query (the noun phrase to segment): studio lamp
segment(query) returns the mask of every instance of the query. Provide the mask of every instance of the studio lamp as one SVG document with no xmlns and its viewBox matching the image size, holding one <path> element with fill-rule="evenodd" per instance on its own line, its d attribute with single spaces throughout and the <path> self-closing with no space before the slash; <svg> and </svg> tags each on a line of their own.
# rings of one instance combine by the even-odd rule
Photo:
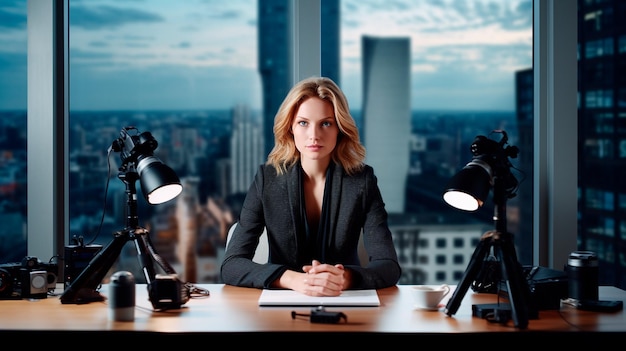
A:
<svg viewBox="0 0 626 351">
<path fill-rule="evenodd" d="M 115 139 L 109 148 L 108 153 L 119 152 L 122 163 L 117 177 L 125 183 L 127 196 L 126 207 L 126 225 L 124 229 L 114 233 L 114 238 L 106 247 L 98 252 L 78 276 L 65 290 L 60 299 L 63 304 L 82 304 L 105 299 L 96 290 L 109 270 L 117 259 L 124 245 L 131 240 L 135 240 L 138 259 L 148 284 L 149 297 L 155 309 L 160 310 L 178 308 L 188 300 L 191 286 L 180 282 L 174 270 L 156 251 L 151 243 L 148 231 L 139 226 L 137 213 L 136 180 L 140 181 L 142 192 L 147 202 L 154 205 L 164 203 L 178 196 L 182 191 L 182 185 L 176 173 L 153 154 L 158 144 L 149 131 L 141 133 L 133 126 L 122 128 L 119 138 Z M 157 274 L 154 263 L 158 263 L 163 273 Z"/>
<path fill-rule="evenodd" d="M 140 177 L 140 181 L 142 192 L 145 196 L 147 202 L 154 205 L 166 202 L 178 196 L 182 191 L 182 186 L 177 176 L 174 171 L 155 157 L 151 156 L 149 162 L 147 158 L 143 163 L 138 163 L 137 170 Z"/>
<path fill-rule="evenodd" d="M 473 156 L 472 160 L 450 179 L 445 189 L 443 196 L 444 201 L 451 206 L 464 211 L 475 211 L 484 205 L 492 188 L 494 191 L 494 202 L 498 205 L 505 205 L 507 199 L 514 197 L 518 184 L 517 180 L 510 171 L 511 165 L 509 158 L 516 158 L 519 152 L 517 146 L 505 146 L 509 138 L 504 130 L 496 130 L 491 133 L 501 133 L 502 137 L 499 142 L 485 136 L 480 135 L 476 137 L 470 147 Z M 506 224 L 506 215 L 502 212 L 503 216 L 496 216 L 496 225 Z"/>
<path fill-rule="evenodd" d="M 114 140 L 110 148 L 112 150 L 120 153 L 120 157 L 122 161 L 122 170 L 126 170 L 136 163 L 136 171 L 138 174 L 141 186 L 142 192 L 147 202 L 154 205 L 166 202 L 178 196 L 182 191 L 182 186 L 178 177 L 174 171 L 153 154 L 153 151 L 157 148 L 158 144 L 150 132 L 138 133 L 135 127 L 127 127 L 122 130 L 118 139 Z M 132 131 L 137 133 L 131 135 Z"/>
<path fill-rule="evenodd" d="M 485 233 L 475 251 L 461 281 L 458 285 L 447 305 L 445 312 L 449 315 L 456 313 L 463 297 L 471 283 L 480 275 L 483 262 L 489 261 L 489 256 L 493 254 L 500 265 L 501 280 L 506 284 L 506 288 L 509 298 L 511 317 L 518 328 L 526 328 L 528 323 L 529 305 L 529 291 L 526 280 L 522 277 L 522 270 L 516 256 L 512 234 L 508 232 L 506 221 L 506 201 L 514 196 L 519 183 L 510 170 L 512 166 L 509 159 L 517 157 L 519 150 L 514 146 L 507 146 L 508 136 L 504 130 L 495 130 L 491 133 L 501 133 L 503 138 L 499 141 L 480 135 L 476 137 L 470 148 L 473 155 L 472 160 L 450 179 L 444 191 L 443 198 L 446 203 L 455 208 L 466 211 L 475 211 L 484 205 L 491 190 L 493 190 L 495 230 Z"/>
<path fill-rule="evenodd" d="M 485 202 L 493 184 L 493 173 L 491 168 L 488 163 L 484 160 L 484 156 L 477 156 L 456 174 L 450 180 L 443 195 L 445 202 L 458 209 L 468 211 L 475 211 L 482 207 Z"/>
</svg>

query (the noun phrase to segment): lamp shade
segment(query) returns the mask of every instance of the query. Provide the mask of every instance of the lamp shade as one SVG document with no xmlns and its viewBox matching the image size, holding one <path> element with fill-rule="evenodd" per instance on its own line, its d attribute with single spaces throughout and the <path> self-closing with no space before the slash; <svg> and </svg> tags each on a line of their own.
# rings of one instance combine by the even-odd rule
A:
<svg viewBox="0 0 626 351">
<path fill-rule="evenodd" d="M 492 186 L 492 176 L 491 167 L 485 161 L 478 159 L 474 159 L 463 168 L 463 169 L 453 176 L 447 185 L 443 195 L 444 201 L 450 205 L 458 209 L 468 211 L 475 211 L 483 205 L 487 197 Z"/>
<path fill-rule="evenodd" d="M 182 191 L 182 185 L 176 173 L 169 167 L 163 163 L 155 156 L 150 156 L 140 160 L 137 165 L 137 171 L 139 175 L 142 192 L 147 202 L 151 204 L 160 204 L 168 201 L 178 196 Z"/>
</svg>

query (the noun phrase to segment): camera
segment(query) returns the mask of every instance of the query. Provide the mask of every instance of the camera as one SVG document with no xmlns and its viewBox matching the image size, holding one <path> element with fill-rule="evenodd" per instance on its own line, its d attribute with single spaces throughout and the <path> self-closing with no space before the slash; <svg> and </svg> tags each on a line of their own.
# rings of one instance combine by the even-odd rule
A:
<svg viewBox="0 0 626 351">
<path fill-rule="evenodd" d="M 510 171 L 511 166 L 510 158 L 517 158 L 519 151 L 519 147 L 507 145 L 508 141 L 508 136 L 505 130 L 495 130 L 491 133 L 498 133 L 502 135 L 500 141 L 495 140 L 482 135 L 476 136 L 473 142 L 470 146 L 470 150 L 473 155 L 473 159 L 465 168 L 482 168 L 492 177 L 497 174 L 502 178 L 502 182 L 509 197 L 515 196 L 514 193 L 518 185 L 518 181 Z"/>
<path fill-rule="evenodd" d="M 130 126 L 122 129 L 120 133 L 120 137 L 112 143 L 111 148 L 113 151 L 120 152 L 120 157 L 124 165 L 125 164 L 137 162 L 138 165 L 144 163 L 148 164 L 152 162 L 155 157 L 152 152 L 157 148 L 158 143 L 149 131 L 140 133 L 135 127 Z"/>
<path fill-rule="evenodd" d="M 182 283 L 178 277 L 174 274 L 157 274 L 155 278 L 148 286 L 149 294 L 149 298 L 155 310 L 159 310 L 178 309 L 189 300 L 190 294 L 190 290 L 187 284 Z"/>
<path fill-rule="evenodd" d="M 56 288 L 58 268 L 58 264 L 46 263 L 42 262 L 37 257 L 27 256 L 20 262 L 0 264 L 0 299 L 40 298 L 46 298 L 48 291 Z"/>
</svg>

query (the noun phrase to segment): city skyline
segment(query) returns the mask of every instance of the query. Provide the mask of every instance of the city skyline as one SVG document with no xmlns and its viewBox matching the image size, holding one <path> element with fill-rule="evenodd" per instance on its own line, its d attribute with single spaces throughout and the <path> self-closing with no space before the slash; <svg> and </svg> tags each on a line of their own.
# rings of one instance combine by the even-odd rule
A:
<svg viewBox="0 0 626 351">
<path fill-rule="evenodd" d="M 243 102 L 255 110 L 260 108 L 260 79 L 257 70 L 256 33 L 257 1 L 193 2 L 178 3 L 158 0 L 134 1 L 94 0 L 87 2 L 73 0 L 71 4 L 70 31 L 70 108 L 78 110 L 137 110 L 230 108 Z M 532 19 L 529 0 L 456 2 L 364 1 L 343 0 L 341 11 L 341 82 L 353 109 L 361 109 L 361 37 L 365 35 L 382 36 L 407 36 L 411 38 L 412 109 L 514 110 L 514 71 L 532 67 Z M 5 1 L 0 7 L 0 74 L 0 110 L 26 108 L 26 17 L 24 0 Z"/>
</svg>

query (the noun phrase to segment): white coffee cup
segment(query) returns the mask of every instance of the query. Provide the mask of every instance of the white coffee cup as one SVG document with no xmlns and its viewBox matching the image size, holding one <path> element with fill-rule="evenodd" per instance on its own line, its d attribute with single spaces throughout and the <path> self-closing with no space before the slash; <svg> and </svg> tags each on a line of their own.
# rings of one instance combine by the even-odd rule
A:
<svg viewBox="0 0 626 351">
<path fill-rule="evenodd" d="M 431 310 L 438 310 L 440 306 L 439 305 L 443 298 L 450 292 L 450 287 L 446 284 L 437 286 L 429 285 L 416 285 L 411 288 L 411 292 L 415 309 Z"/>
</svg>

